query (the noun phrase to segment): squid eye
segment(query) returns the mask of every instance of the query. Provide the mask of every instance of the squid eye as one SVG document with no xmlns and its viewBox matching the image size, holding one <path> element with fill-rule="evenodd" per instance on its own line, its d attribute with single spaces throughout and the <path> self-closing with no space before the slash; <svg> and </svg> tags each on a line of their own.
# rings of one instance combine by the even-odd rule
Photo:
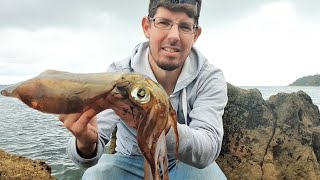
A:
<svg viewBox="0 0 320 180">
<path fill-rule="evenodd" d="M 148 89 L 141 87 L 134 87 L 133 89 L 132 87 L 131 94 L 132 100 L 140 104 L 144 104 L 150 101 L 150 93 Z"/>
</svg>

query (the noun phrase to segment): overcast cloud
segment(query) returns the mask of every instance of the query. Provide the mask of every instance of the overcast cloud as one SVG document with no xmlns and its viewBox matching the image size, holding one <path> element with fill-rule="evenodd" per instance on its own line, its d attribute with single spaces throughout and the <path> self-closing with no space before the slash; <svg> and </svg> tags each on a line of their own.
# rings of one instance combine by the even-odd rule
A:
<svg viewBox="0 0 320 180">
<path fill-rule="evenodd" d="M 79 0 L 75 1 L 65 0 L 0 0 L 0 84 L 6 84 L 18 82 L 34 76 L 47 69 L 56 69 L 77 72 L 100 72 L 105 71 L 111 62 L 122 59 L 130 54 L 132 49 L 140 42 L 145 40 L 140 26 L 142 17 L 147 15 L 148 0 L 125 1 Z M 208 59 L 223 70 L 227 81 L 235 85 L 243 86 L 248 85 L 287 85 L 302 76 L 320 73 L 320 56 L 318 48 L 320 47 L 320 1 L 316 0 L 204 0 L 199 24 L 203 27 L 203 32 L 195 46 L 199 48 Z"/>
</svg>

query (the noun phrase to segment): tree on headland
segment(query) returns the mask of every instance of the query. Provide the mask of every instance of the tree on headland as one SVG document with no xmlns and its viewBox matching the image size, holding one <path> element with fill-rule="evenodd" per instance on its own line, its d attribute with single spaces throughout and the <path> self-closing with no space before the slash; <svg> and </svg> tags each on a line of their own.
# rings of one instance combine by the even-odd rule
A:
<svg viewBox="0 0 320 180">
<path fill-rule="evenodd" d="M 290 86 L 320 86 L 320 75 L 318 74 L 314 75 L 311 75 L 302 77 L 296 80 L 296 81 L 289 85 Z"/>
</svg>

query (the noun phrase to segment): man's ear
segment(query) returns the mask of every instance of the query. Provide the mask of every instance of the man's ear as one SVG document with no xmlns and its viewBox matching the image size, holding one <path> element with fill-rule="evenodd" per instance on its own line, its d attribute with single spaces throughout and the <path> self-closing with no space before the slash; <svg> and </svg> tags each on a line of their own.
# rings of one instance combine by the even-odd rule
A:
<svg viewBox="0 0 320 180">
<path fill-rule="evenodd" d="M 150 35 L 150 22 L 148 17 L 146 15 L 144 18 L 143 16 L 142 23 L 142 27 L 144 34 L 147 39 L 149 39 Z"/>
<path fill-rule="evenodd" d="M 196 31 L 195 33 L 194 40 L 194 44 L 196 42 L 198 38 L 201 34 L 202 30 L 203 29 L 199 26 Z"/>
</svg>

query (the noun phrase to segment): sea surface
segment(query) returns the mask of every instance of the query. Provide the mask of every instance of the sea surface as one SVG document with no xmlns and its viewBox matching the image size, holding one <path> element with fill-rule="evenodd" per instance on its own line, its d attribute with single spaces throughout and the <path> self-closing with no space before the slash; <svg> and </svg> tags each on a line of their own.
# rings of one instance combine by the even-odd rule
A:
<svg viewBox="0 0 320 180">
<path fill-rule="evenodd" d="M 4 97 L 0 95 L 0 148 L 9 152 L 27 157 L 36 160 L 42 160 L 51 166 L 53 176 L 60 180 L 76 180 L 80 179 L 84 171 L 83 169 L 79 169 L 73 165 L 66 155 L 66 151 L 65 147 L 67 142 L 71 136 L 71 133 L 63 127 L 61 122 L 58 119 L 56 115 L 45 114 L 29 108 L 17 99 L 13 98 Z M 245 89 L 250 89 L 257 88 L 261 92 L 264 99 L 268 99 L 272 95 L 274 95 L 280 92 L 285 92 L 289 93 L 301 90 L 307 93 L 318 107 L 320 106 L 320 87 L 307 87 L 285 86 L 277 86 L 273 87 L 269 86 L 259 86 L 255 87 L 251 86 L 247 87 L 239 87 Z M 4 86 L 0 86 L 1 90 Z"/>
</svg>

